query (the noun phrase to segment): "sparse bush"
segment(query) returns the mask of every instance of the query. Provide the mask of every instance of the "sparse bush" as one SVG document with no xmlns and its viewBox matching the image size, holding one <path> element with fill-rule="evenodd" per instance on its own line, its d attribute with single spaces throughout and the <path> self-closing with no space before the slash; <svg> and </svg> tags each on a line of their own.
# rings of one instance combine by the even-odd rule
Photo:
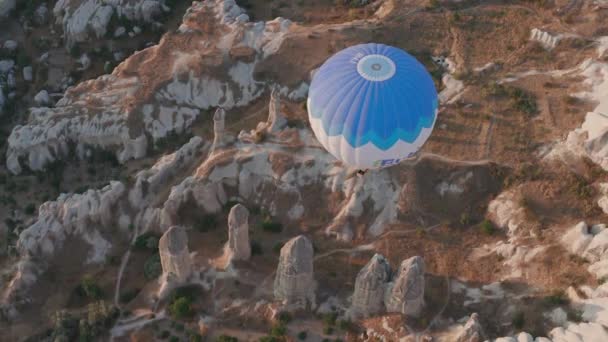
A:
<svg viewBox="0 0 608 342">
<path fill-rule="evenodd" d="M 260 224 L 261 228 L 266 232 L 275 233 L 280 233 L 282 230 L 282 224 L 278 222 L 273 221 L 269 218 L 265 218 Z"/>
<path fill-rule="evenodd" d="M 121 293 L 120 298 L 119 298 L 121 303 L 125 304 L 131 301 L 137 296 L 140 291 L 140 289 L 136 288 L 134 288 Z"/>
<path fill-rule="evenodd" d="M 340 330 L 345 331 L 349 331 L 353 329 L 353 326 L 351 321 L 347 320 L 340 320 L 337 325 Z"/>
<path fill-rule="evenodd" d="M 566 105 L 572 106 L 578 104 L 580 100 L 577 97 L 569 95 L 567 95 L 563 97 L 563 100 Z"/>
<path fill-rule="evenodd" d="M 325 326 L 323 330 L 323 333 L 327 335 L 331 335 L 335 332 L 334 331 L 333 327 L 329 326 Z"/>
<path fill-rule="evenodd" d="M 283 324 L 285 324 L 289 323 L 292 319 L 291 315 L 287 312 L 283 311 L 284 312 L 280 312 L 277 317 L 279 322 Z"/>
<path fill-rule="evenodd" d="M 235 337 L 227 335 L 220 335 L 216 340 L 216 342 L 238 342 L 238 339 Z"/>
<path fill-rule="evenodd" d="M 297 336 L 299 340 L 306 340 L 307 336 L 307 332 L 306 331 L 303 331 L 299 332 Z"/>
<path fill-rule="evenodd" d="M 178 297 L 170 304 L 169 309 L 169 314 L 176 319 L 182 319 L 191 316 L 193 312 L 191 299 L 187 297 Z"/>
<path fill-rule="evenodd" d="M 273 249 L 272 249 L 275 254 L 279 254 L 282 247 L 283 247 L 284 243 L 282 242 L 278 242 L 274 244 Z"/>
<path fill-rule="evenodd" d="M 103 293 L 101 289 L 98 285 L 96 281 L 90 276 L 84 276 L 77 290 L 80 295 L 87 298 L 92 299 L 99 299 L 103 297 Z"/>
<path fill-rule="evenodd" d="M 212 214 L 205 214 L 196 225 L 196 229 L 200 232 L 207 232 L 217 227 L 218 222 L 216 216 Z"/>
<path fill-rule="evenodd" d="M 240 202 L 232 200 L 228 200 L 223 206 L 224 213 L 225 212 L 229 212 L 233 206 L 234 206 L 240 203 Z"/>
<path fill-rule="evenodd" d="M 459 219 L 460 225 L 465 226 L 469 225 L 471 220 L 470 221 L 470 217 L 469 213 L 465 212 L 463 212 L 462 214 L 461 212 L 460 221 Z"/>
<path fill-rule="evenodd" d="M 251 254 L 254 255 L 262 255 L 263 253 L 262 247 L 257 241 L 253 240 L 252 240 L 250 244 L 251 248 Z"/>
<path fill-rule="evenodd" d="M 180 341 L 178 337 L 174 336 L 171 336 L 169 340 L 171 342 L 178 342 Z"/>
<path fill-rule="evenodd" d="M 543 300 L 544 303 L 549 306 L 553 306 L 568 305 L 569 301 L 565 294 L 563 292 L 559 291 L 545 297 Z"/>
<path fill-rule="evenodd" d="M 287 332 L 287 330 L 284 324 L 280 323 L 272 327 L 270 334 L 272 336 L 276 337 L 280 337 L 284 336 Z"/>
<path fill-rule="evenodd" d="M 189 335 L 189 342 L 202 342 L 203 340 L 202 336 L 201 335 L 196 333 L 193 333 Z"/>
<path fill-rule="evenodd" d="M 427 5 L 427 9 L 431 10 L 439 7 L 439 0 L 429 0 L 429 4 Z"/>
<path fill-rule="evenodd" d="M 133 248 L 137 250 L 149 250 L 154 251 L 158 249 L 158 245 L 159 239 L 158 235 L 150 232 L 138 236 L 133 244 Z"/>
<path fill-rule="evenodd" d="M 490 220 L 486 219 L 481 224 L 481 231 L 485 234 L 489 235 L 493 235 L 495 231 L 495 228 L 493 224 Z"/>
<path fill-rule="evenodd" d="M 169 338 L 170 334 L 170 332 L 166 330 L 165 330 L 161 332 L 160 337 L 161 339 L 165 339 Z"/>
<path fill-rule="evenodd" d="M 333 312 L 331 313 L 325 314 L 323 317 L 323 321 L 326 326 L 333 326 L 336 324 L 337 316 L 338 316 L 337 313 Z"/>
<path fill-rule="evenodd" d="M 577 310 L 571 310 L 567 312 L 567 320 L 573 322 L 578 323 L 583 321 L 582 312 Z"/>
<path fill-rule="evenodd" d="M 35 204 L 31 203 L 30 203 L 25 207 L 24 211 L 26 215 L 32 215 L 36 212 L 36 208 Z"/>
<path fill-rule="evenodd" d="M 159 277 L 162 273 L 162 267 L 160 261 L 160 255 L 156 254 L 150 258 L 145 262 L 144 267 L 144 275 L 147 280 L 153 280 Z"/>
<path fill-rule="evenodd" d="M 512 319 L 512 325 L 517 329 L 521 329 L 524 327 L 525 321 L 525 316 L 523 312 L 520 311 L 516 313 L 515 314 Z"/>
</svg>

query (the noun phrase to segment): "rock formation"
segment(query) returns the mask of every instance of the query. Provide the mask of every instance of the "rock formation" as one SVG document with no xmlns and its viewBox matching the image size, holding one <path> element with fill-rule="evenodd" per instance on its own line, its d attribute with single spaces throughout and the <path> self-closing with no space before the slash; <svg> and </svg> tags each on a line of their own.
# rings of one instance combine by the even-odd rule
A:
<svg viewBox="0 0 608 342">
<path fill-rule="evenodd" d="M 550 50 L 556 47 L 560 39 L 560 37 L 538 29 L 534 27 L 531 31 L 530 40 L 536 41 L 540 43 L 545 49 Z"/>
<path fill-rule="evenodd" d="M 53 9 L 57 23 L 63 26 L 66 44 L 68 48 L 79 42 L 83 42 L 93 37 L 100 38 L 106 34 L 108 27 L 113 16 L 132 21 L 151 22 L 162 13 L 164 1 L 152 0 L 138 0 L 134 1 L 122 0 L 112 0 L 106 1 L 88 0 L 74 1 L 58 0 Z"/>
<path fill-rule="evenodd" d="M 418 317 L 424 305 L 424 270 L 425 268 L 423 259 L 417 255 L 402 262 L 394 281 L 389 284 L 385 299 L 385 303 L 387 311 L 401 313 L 409 316 Z"/>
<path fill-rule="evenodd" d="M 477 313 L 473 313 L 467 321 L 463 328 L 454 339 L 455 342 L 479 342 L 483 341 L 482 336 L 482 328 L 479 322 L 479 317 Z"/>
<path fill-rule="evenodd" d="M 379 254 L 375 254 L 362 270 L 357 275 L 355 283 L 351 312 L 354 317 L 365 317 L 381 313 L 384 309 L 384 299 L 386 287 L 390 278 L 390 266 L 385 258 Z"/>
<path fill-rule="evenodd" d="M 15 7 L 16 5 L 16 0 L 0 0 L 0 18 L 8 16 Z"/>
<path fill-rule="evenodd" d="M 213 118 L 214 127 L 214 135 L 213 148 L 221 147 L 224 143 L 225 117 L 225 110 L 220 107 L 215 111 Z"/>
<path fill-rule="evenodd" d="M 141 208 L 145 206 L 148 198 L 153 197 L 176 175 L 185 168 L 191 166 L 200 157 L 206 146 L 203 141 L 199 136 L 194 136 L 187 143 L 182 146 L 175 152 L 162 157 L 151 167 L 137 173 L 134 186 L 129 193 L 129 200 L 131 205 L 135 208 Z"/>
<path fill-rule="evenodd" d="M 251 250 L 249 236 L 249 223 L 248 225 L 249 212 L 245 206 L 238 204 L 231 208 L 228 218 L 228 227 L 229 231 L 228 248 L 231 253 L 234 260 L 248 260 L 251 255 Z"/>
<path fill-rule="evenodd" d="M 220 106 L 226 109 L 247 104 L 263 94 L 266 84 L 253 78 L 256 63 L 277 52 L 292 22 L 281 18 L 266 22 L 250 23 L 244 11 L 232 0 L 194 2 L 186 14 L 178 30 L 155 45 L 134 54 L 120 64 L 111 74 L 83 82 L 69 89 L 53 108 L 31 107 L 30 121 L 14 128 L 8 140 L 7 166 L 13 174 L 22 172 L 21 161 L 33 170 L 41 170 L 49 163 L 66 157 L 69 151 L 67 146 L 71 141 L 77 145 L 92 145 L 115 152 L 120 162 L 145 156 L 150 138 L 155 141 L 173 133 L 184 133 L 203 110 Z M 113 10 L 111 4 L 88 0 L 74 11 L 65 11 L 64 22 L 71 16 L 81 18 L 88 25 L 92 7 L 96 8 L 94 14 L 104 20 Z M 250 63 L 232 60 L 228 55 L 233 46 L 247 46 L 255 50 L 255 61 Z M 55 8 L 63 8 L 78 2 L 59 1 Z M 74 34 L 72 40 L 83 39 Z M 150 0 L 143 0 L 141 7 Z M 89 14 L 79 15 L 81 10 Z M 169 55 L 162 51 L 173 51 Z M 200 49 L 201 43 L 207 47 Z"/>
<path fill-rule="evenodd" d="M 280 111 L 281 109 L 281 102 L 278 87 L 272 87 L 269 104 L 269 113 L 267 125 L 267 131 L 270 133 L 275 133 L 279 131 L 287 125 L 287 121 Z"/>
<path fill-rule="evenodd" d="M 302 235 L 300 235 L 288 241 L 281 249 L 279 262 L 274 283 L 274 295 L 275 299 L 281 301 L 290 307 L 297 308 L 305 308 L 308 303 L 315 305 L 313 266 L 313 248 L 309 239 Z"/>
<path fill-rule="evenodd" d="M 166 279 L 174 280 L 179 283 L 183 283 L 189 278 L 192 273 L 192 263 L 188 248 L 188 240 L 184 228 L 177 226 L 173 226 L 163 234 L 159 241 L 159 251 L 163 273 L 168 278 Z"/>
</svg>

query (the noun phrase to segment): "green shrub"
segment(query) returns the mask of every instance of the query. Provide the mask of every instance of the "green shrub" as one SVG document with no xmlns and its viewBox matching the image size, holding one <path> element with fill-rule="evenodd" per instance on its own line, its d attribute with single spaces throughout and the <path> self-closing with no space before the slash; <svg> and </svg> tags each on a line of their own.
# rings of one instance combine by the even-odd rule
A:
<svg viewBox="0 0 608 342">
<path fill-rule="evenodd" d="M 307 336 L 307 332 L 306 331 L 303 331 L 299 332 L 297 336 L 298 338 L 298 339 L 302 340 L 306 340 Z"/>
<path fill-rule="evenodd" d="M 350 331 L 353 327 L 352 323 L 348 320 L 342 320 L 338 321 L 338 328 L 343 331 Z"/>
<path fill-rule="evenodd" d="M 332 335 L 334 331 L 333 327 L 329 326 L 325 326 L 323 330 L 323 333 L 327 335 Z"/>
<path fill-rule="evenodd" d="M 187 297 L 178 297 L 170 304 L 169 309 L 169 314 L 176 319 L 182 319 L 191 316 L 193 312 L 191 299 Z"/>
<path fill-rule="evenodd" d="M 169 338 L 170 334 L 170 332 L 166 330 L 165 329 L 162 333 L 161 331 L 160 337 L 161 339 L 165 339 Z"/>
<path fill-rule="evenodd" d="M 159 277 L 162 273 L 162 267 L 160 261 L 160 256 L 157 254 L 147 260 L 144 265 L 144 275 L 147 280 L 153 280 Z"/>
<path fill-rule="evenodd" d="M 567 305 L 569 304 L 569 300 L 565 294 L 561 291 L 558 291 L 544 298 L 543 301 L 546 305 L 553 306 Z"/>
<path fill-rule="evenodd" d="M 25 208 L 24 210 L 25 214 L 29 215 L 33 215 L 36 211 L 36 207 L 35 204 L 31 203 L 29 203 Z"/>
<path fill-rule="evenodd" d="M 212 214 L 207 214 L 202 217 L 198 223 L 197 222 L 196 229 L 200 232 L 207 232 L 217 227 L 218 222 L 216 216 Z"/>
<path fill-rule="evenodd" d="M 78 291 L 81 295 L 90 299 L 98 299 L 102 298 L 103 294 L 102 290 L 97 284 L 96 280 L 95 280 L 90 276 L 84 276 L 79 286 L 79 291 Z"/>
<path fill-rule="evenodd" d="M 260 224 L 261 228 L 266 232 L 273 233 L 280 233 L 282 230 L 282 224 L 271 220 L 269 218 L 265 218 Z"/>
<path fill-rule="evenodd" d="M 272 249 L 275 254 L 279 254 L 284 244 L 283 242 L 278 242 L 273 245 L 273 249 Z"/>
<path fill-rule="evenodd" d="M 524 327 L 525 321 L 525 316 L 523 312 L 520 311 L 516 313 L 515 314 L 512 319 L 512 325 L 517 329 L 521 329 Z"/>
<path fill-rule="evenodd" d="M 140 291 L 140 289 L 136 288 L 135 288 L 122 292 L 119 299 L 121 303 L 125 304 L 129 302 L 135 298 L 138 294 Z"/>
<path fill-rule="evenodd" d="M 325 314 L 323 317 L 323 321 L 326 326 L 334 326 L 336 323 L 337 317 L 337 313 L 333 312 L 331 313 Z"/>
<path fill-rule="evenodd" d="M 495 228 L 493 224 L 490 220 L 486 219 L 481 224 L 481 231 L 485 234 L 489 235 L 493 235 L 495 231 Z"/>
<path fill-rule="evenodd" d="M 250 244 L 251 248 L 251 254 L 254 255 L 262 255 L 263 253 L 262 246 L 256 241 L 252 240 Z"/>
<path fill-rule="evenodd" d="M 271 332 L 271 336 L 278 337 L 284 336 L 287 332 L 287 330 L 284 324 L 280 323 L 272 327 Z"/>
<path fill-rule="evenodd" d="M 201 335 L 196 333 L 191 333 L 189 337 L 189 342 L 202 342 L 203 340 L 202 336 Z"/>
<path fill-rule="evenodd" d="M 159 236 L 157 234 L 148 232 L 137 237 L 133 244 L 133 248 L 137 250 L 150 250 L 154 251 L 158 249 Z"/>
<path fill-rule="evenodd" d="M 216 340 L 216 342 L 238 342 L 238 340 L 236 337 L 225 335 L 220 335 Z"/>
<path fill-rule="evenodd" d="M 179 342 L 179 338 L 175 336 L 173 336 L 168 340 L 171 342 Z"/>
<path fill-rule="evenodd" d="M 289 323 L 292 319 L 291 315 L 287 312 L 283 311 L 278 314 L 278 321 L 284 324 L 285 324 Z"/>
</svg>

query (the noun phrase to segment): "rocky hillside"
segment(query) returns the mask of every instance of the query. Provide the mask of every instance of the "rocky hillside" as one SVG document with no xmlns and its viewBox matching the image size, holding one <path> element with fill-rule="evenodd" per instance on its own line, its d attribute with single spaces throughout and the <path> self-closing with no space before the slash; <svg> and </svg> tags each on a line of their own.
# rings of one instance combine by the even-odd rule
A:
<svg viewBox="0 0 608 342">
<path fill-rule="evenodd" d="M 4 215 L 0 261 L 0 327 L 3 341 L 151 341 L 155 340 L 226 341 L 342 340 L 355 341 L 608 341 L 607 263 L 608 167 L 604 136 L 608 126 L 608 5 L 602 1 L 565 1 L 506 2 L 389 0 L 304 2 L 208 0 L 189 4 L 180 23 L 157 40 L 127 56 L 108 73 L 93 72 L 104 59 L 93 59 L 78 84 L 40 93 L 42 60 L 17 61 L 20 52 L 36 51 L 21 40 L 2 42 L 7 57 L 0 58 L 0 104 L 10 103 L 10 118 L 0 128 L 6 129 L 6 168 L 1 170 L 0 214 Z M 305 102 L 311 77 L 324 60 L 344 47 L 368 40 L 394 45 L 411 52 L 429 69 L 440 92 L 440 111 L 434 132 L 420 155 L 399 165 L 358 175 L 324 150 L 309 128 Z M 54 53 L 79 46 L 95 51 L 91 41 L 106 39 L 128 46 L 127 37 L 142 37 L 154 26 L 161 31 L 181 5 L 159 1 L 59 1 L 49 7 L 58 33 Z"/>
</svg>

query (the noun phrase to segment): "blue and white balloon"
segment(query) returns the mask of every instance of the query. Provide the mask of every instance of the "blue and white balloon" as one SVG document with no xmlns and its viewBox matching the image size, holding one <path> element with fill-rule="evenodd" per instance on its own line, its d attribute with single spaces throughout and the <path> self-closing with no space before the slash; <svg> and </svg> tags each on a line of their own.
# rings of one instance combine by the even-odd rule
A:
<svg viewBox="0 0 608 342">
<path fill-rule="evenodd" d="M 361 169 L 380 168 L 397 164 L 401 161 L 414 155 L 428 139 L 432 131 L 437 117 L 438 99 L 433 80 L 423 65 L 413 57 L 402 50 L 387 45 L 370 43 L 353 46 L 340 51 L 328 59 L 315 74 L 311 84 L 307 103 L 310 123 L 318 140 L 330 153 L 347 165 Z"/>
</svg>

